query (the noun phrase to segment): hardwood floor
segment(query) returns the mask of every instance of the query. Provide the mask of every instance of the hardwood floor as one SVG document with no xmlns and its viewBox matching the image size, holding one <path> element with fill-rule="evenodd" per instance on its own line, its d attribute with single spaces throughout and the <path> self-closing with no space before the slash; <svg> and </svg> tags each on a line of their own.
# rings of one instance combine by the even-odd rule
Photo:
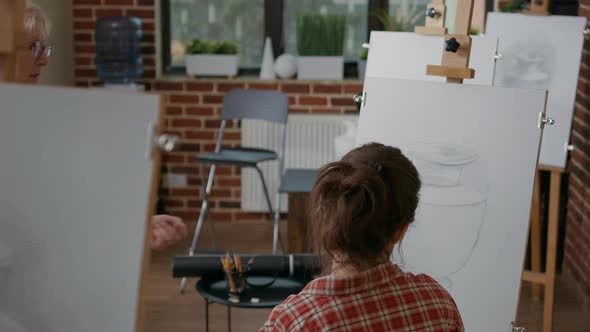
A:
<svg viewBox="0 0 590 332">
<path fill-rule="evenodd" d="M 191 238 L 186 240 L 163 252 L 153 253 L 148 284 L 146 323 L 146 332 L 189 332 L 204 331 L 205 319 L 204 301 L 196 292 L 194 288 L 197 279 L 190 280 L 188 290 L 183 296 L 178 293 L 180 279 L 173 279 L 171 275 L 171 262 L 174 255 L 186 254 Z M 271 251 L 272 228 L 269 222 L 215 223 L 215 230 L 218 248 L 231 251 L 253 253 L 267 253 Z M 554 332 L 590 332 L 590 313 L 584 309 L 577 292 L 567 277 L 559 277 L 557 281 L 554 326 Z M 526 326 L 528 332 L 541 331 L 543 302 L 534 302 L 530 296 L 530 288 L 525 283 L 521 296 L 517 321 L 519 326 Z M 257 331 L 270 313 L 270 309 L 231 309 L 232 331 Z M 224 306 L 210 305 L 210 331 L 227 331 L 226 319 L 227 312 Z M 205 226 L 198 247 L 211 247 L 211 240 Z M 189 223 L 189 233 L 191 237 L 196 223 Z M 281 225 L 282 230 L 286 230 L 286 225 Z M 282 234 L 283 240 L 286 234 Z M 486 307 L 482 305 L 482 311 Z"/>
</svg>

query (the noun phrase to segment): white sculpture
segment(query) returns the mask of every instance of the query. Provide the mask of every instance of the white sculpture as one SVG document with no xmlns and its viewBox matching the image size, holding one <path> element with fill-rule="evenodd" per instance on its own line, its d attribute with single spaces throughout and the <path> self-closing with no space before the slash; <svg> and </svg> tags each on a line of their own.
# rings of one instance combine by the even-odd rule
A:
<svg viewBox="0 0 590 332">
<path fill-rule="evenodd" d="M 296 58 L 292 55 L 288 54 L 283 54 L 277 58 L 274 64 L 274 70 L 278 77 L 283 78 L 290 78 L 294 76 L 297 72 L 297 62 Z"/>
<path fill-rule="evenodd" d="M 273 53 L 271 39 L 270 37 L 266 37 L 264 46 L 263 55 L 260 74 L 260 80 L 271 80 L 275 79 L 275 73 L 273 69 L 274 54 Z"/>
</svg>

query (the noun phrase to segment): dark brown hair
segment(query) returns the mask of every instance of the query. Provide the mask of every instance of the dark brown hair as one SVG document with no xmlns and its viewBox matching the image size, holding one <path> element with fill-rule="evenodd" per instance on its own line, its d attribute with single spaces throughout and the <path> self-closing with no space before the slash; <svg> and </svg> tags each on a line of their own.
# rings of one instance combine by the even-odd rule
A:
<svg viewBox="0 0 590 332">
<path fill-rule="evenodd" d="M 390 255 L 390 246 L 395 233 L 405 225 L 413 222 L 418 202 L 418 193 L 421 185 L 418 173 L 411 161 L 403 155 L 399 149 L 376 143 L 370 143 L 350 151 L 340 161 L 327 164 L 321 169 L 311 194 L 310 225 L 313 249 L 332 261 L 342 264 L 349 264 L 362 271 L 385 261 Z"/>
</svg>

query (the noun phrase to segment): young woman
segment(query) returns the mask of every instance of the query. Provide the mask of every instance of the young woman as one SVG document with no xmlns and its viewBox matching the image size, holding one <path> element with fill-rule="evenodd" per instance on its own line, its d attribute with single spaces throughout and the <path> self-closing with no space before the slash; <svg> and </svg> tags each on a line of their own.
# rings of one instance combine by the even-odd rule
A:
<svg viewBox="0 0 590 332">
<path fill-rule="evenodd" d="M 311 281 L 299 294 L 291 296 L 273 310 L 261 331 L 464 331 L 462 321 L 456 305 L 448 292 L 433 279 L 425 275 L 414 275 L 403 271 L 389 259 L 395 245 L 399 243 L 414 219 L 420 185 L 419 175 L 413 164 L 397 148 L 371 143 L 351 151 L 339 161 L 324 166 L 320 171 L 311 195 L 311 215 L 310 222 L 315 249 L 327 258 L 329 275 Z"/>
</svg>

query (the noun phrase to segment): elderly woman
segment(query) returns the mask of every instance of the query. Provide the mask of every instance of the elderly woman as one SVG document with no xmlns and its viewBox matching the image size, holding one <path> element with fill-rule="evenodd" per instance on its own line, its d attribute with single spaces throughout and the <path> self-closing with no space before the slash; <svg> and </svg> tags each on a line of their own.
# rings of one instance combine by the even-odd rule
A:
<svg viewBox="0 0 590 332">
<path fill-rule="evenodd" d="M 30 44 L 30 50 L 19 52 L 17 62 L 17 68 L 16 83 L 37 84 L 43 67 L 47 65 L 53 49 L 45 43 L 49 33 L 49 21 L 39 7 L 28 0 L 24 19 L 25 31 L 27 35 L 27 40 Z M 187 233 L 186 226 L 180 218 L 167 215 L 157 215 L 152 218 L 152 234 L 151 245 L 152 249 L 162 250 L 179 241 L 185 237 Z"/>
</svg>

